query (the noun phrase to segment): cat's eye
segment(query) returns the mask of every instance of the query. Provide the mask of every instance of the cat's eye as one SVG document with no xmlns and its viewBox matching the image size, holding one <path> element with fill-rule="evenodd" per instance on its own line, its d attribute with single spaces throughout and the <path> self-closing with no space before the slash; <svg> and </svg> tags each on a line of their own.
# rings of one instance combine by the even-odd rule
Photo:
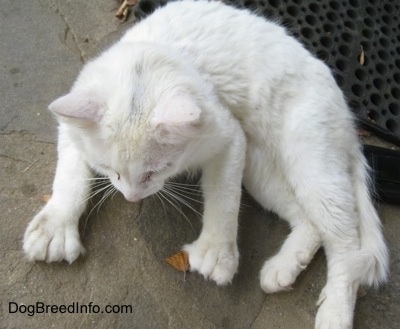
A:
<svg viewBox="0 0 400 329">
<path fill-rule="evenodd" d="M 119 173 L 117 173 L 117 180 L 121 180 L 119 179 L 121 178 Z"/>
</svg>

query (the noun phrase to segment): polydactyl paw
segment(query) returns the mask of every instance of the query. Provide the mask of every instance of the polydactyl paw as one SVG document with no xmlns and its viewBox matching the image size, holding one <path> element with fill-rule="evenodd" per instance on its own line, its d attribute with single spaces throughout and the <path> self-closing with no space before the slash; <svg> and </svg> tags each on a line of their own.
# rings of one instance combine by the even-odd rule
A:
<svg viewBox="0 0 400 329">
<path fill-rule="evenodd" d="M 215 242 L 210 239 L 200 237 L 200 238 L 191 244 L 184 246 L 184 250 L 188 253 L 190 266 L 191 271 L 196 271 L 203 275 L 207 279 L 209 278 L 213 280 L 219 285 L 227 284 L 231 282 L 235 273 L 237 271 L 239 259 L 239 255 L 236 242 Z"/>
<path fill-rule="evenodd" d="M 34 261 L 45 261 L 50 262 L 66 260 L 70 263 L 76 260 L 80 254 L 84 254 L 84 249 L 80 241 L 77 224 L 73 221 L 63 217 L 62 213 L 48 207 L 44 207 L 34 218 L 27 227 L 24 238 L 23 248 L 29 260 Z"/>
</svg>

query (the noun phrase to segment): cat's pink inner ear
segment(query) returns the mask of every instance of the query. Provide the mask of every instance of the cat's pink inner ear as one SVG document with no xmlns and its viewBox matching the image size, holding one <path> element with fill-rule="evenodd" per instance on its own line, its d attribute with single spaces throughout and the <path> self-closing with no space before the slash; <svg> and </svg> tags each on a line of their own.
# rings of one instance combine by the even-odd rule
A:
<svg viewBox="0 0 400 329">
<path fill-rule="evenodd" d="M 155 126 L 162 125 L 175 125 L 175 126 L 192 124 L 197 122 L 199 118 L 201 113 L 200 109 L 195 102 L 191 97 L 183 94 L 178 94 L 172 96 L 158 104 L 154 110 L 154 114 L 152 122 Z"/>
<path fill-rule="evenodd" d="M 88 93 L 84 92 L 72 92 L 59 98 L 52 102 L 49 106 L 49 110 L 55 114 L 62 119 L 67 119 L 84 120 L 93 122 L 97 122 L 101 119 L 103 112 L 103 107 L 93 94 Z"/>
</svg>

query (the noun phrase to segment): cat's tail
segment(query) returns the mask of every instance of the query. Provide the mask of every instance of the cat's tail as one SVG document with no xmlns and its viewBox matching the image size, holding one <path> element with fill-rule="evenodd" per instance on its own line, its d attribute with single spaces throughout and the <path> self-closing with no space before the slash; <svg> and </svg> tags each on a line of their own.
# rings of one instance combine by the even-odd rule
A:
<svg viewBox="0 0 400 329">
<path fill-rule="evenodd" d="M 388 280 L 389 272 L 389 254 L 383 234 L 380 219 L 372 202 L 371 197 L 370 188 L 373 186 L 369 174 L 369 166 L 360 149 L 352 154 L 354 167 L 353 168 L 355 192 L 357 208 L 360 222 L 359 231 L 361 243 L 361 251 L 365 258 L 364 267 L 360 269 L 360 274 L 361 283 L 369 285 L 376 286 Z"/>
</svg>

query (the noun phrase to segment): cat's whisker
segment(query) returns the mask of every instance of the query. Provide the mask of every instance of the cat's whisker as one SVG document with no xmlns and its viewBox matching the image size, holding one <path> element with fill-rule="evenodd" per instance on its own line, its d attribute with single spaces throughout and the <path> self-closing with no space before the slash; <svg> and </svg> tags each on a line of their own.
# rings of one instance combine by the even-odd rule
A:
<svg viewBox="0 0 400 329">
<path fill-rule="evenodd" d="M 185 193 L 194 195 L 195 196 L 201 195 L 203 194 L 203 190 L 202 188 L 210 186 L 213 188 L 216 186 L 208 185 L 199 185 L 198 184 L 199 188 L 192 188 L 189 186 L 197 186 L 188 184 L 186 186 L 184 185 L 178 185 L 170 184 L 170 182 L 166 182 L 164 186 L 168 186 Z M 213 192 L 214 194 L 213 189 L 209 189 L 209 190 L 207 193 L 211 195 Z"/>
<path fill-rule="evenodd" d="M 99 201 L 92 207 L 90 211 L 86 217 L 84 226 L 83 231 L 84 232 L 85 232 L 87 223 L 89 218 L 93 211 L 97 208 L 97 216 L 98 214 L 100 209 L 103 204 L 109 196 L 113 193 L 117 192 L 117 191 L 114 186 L 110 183 L 107 186 L 92 194 L 92 197 L 103 191 L 105 191 L 103 195 Z"/>
<path fill-rule="evenodd" d="M 169 183 L 169 184 L 181 186 L 196 187 L 200 187 L 203 185 L 199 184 L 186 183 L 182 183 L 171 180 L 167 182 Z"/>
<path fill-rule="evenodd" d="M 107 190 L 106 191 L 102 197 L 100 201 L 100 203 L 97 207 L 97 216 L 99 213 L 99 211 L 101 207 L 104 203 L 110 196 L 111 195 L 113 194 L 115 189 L 114 186 L 110 185 L 112 186 Z"/>
<path fill-rule="evenodd" d="M 178 205 L 180 204 L 175 204 L 174 202 L 167 197 L 167 195 L 162 192 L 164 192 L 166 191 L 162 191 L 164 190 L 160 191 L 156 194 L 158 195 L 165 200 L 172 206 L 183 216 L 186 218 L 187 218 L 185 214 L 183 213 L 182 208 Z"/>
<path fill-rule="evenodd" d="M 197 215 L 201 217 L 202 217 L 202 214 L 198 211 L 188 202 L 180 196 L 175 193 L 174 192 L 167 189 L 164 189 L 163 192 L 164 192 L 172 198 L 178 201 L 179 202 L 184 205 L 191 210 Z"/>
<path fill-rule="evenodd" d="M 115 196 L 119 191 L 115 188 L 114 187 L 114 191 L 112 195 L 111 196 L 112 201 Z"/>
<path fill-rule="evenodd" d="M 108 185 L 111 183 L 108 181 L 103 181 L 105 182 L 100 182 L 89 184 L 90 189 L 93 191 Z"/>
<path fill-rule="evenodd" d="M 86 182 L 85 183 L 90 185 L 97 184 L 101 184 L 107 182 L 109 182 L 109 178 L 107 177 L 93 177 L 89 178 L 82 178 L 82 182 Z"/>
<path fill-rule="evenodd" d="M 98 176 L 96 177 L 84 178 L 85 181 L 89 181 L 100 180 L 108 180 L 109 178 L 105 176 Z"/>
<path fill-rule="evenodd" d="M 109 193 L 110 189 L 111 189 L 112 191 L 113 187 L 110 183 L 109 185 L 103 188 L 92 195 L 92 197 L 102 192 L 104 192 L 103 195 L 100 200 L 96 202 L 96 204 L 92 207 L 90 213 L 89 211 L 88 218 L 90 215 L 93 211 L 103 200 L 105 196 L 105 195 Z"/>
<path fill-rule="evenodd" d="M 213 187 L 216 185 L 204 184 L 200 184 L 202 183 L 197 184 L 187 183 L 181 183 L 173 181 L 168 181 L 165 183 L 178 186 L 189 187 L 193 187 L 193 190 L 197 190 L 195 189 L 198 188 L 201 190 L 204 187 Z"/>
<path fill-rule="evenodd" d="M 165 187 L 171 190 L 180 196 L 192 201 L 202 204 L 204 204 L 204 201 L 198 200 L 186 195 L 186 194 L 190 194 L 194 196 L 198 196 L 202 194 L 203 193 L 199 190 L 194 188 L 190 188 L 189 186 L 195 186 L 197 185 L 184 184 L 178 183 L 177 186 L 172 186 L 176 184 L 171 184 L 171 182 L 166 182 Z M 241 199 L 240 204 L 241 207 L 247 207 L 245 208 L 251 207 L 250 205 L 245 203 Z M 244 193 L 248 194 L 246 190 L 242 190 L 243 195 Z"/>
<path fill-rule="evenodd" d="M 89 183 L 90 184 L 100 184 L 106 182 L 107 182 L 110 180 L 107 178 L 103 179 L 95 179 L 97 180 L 93 179 L 94 180 L 90 179 L 92 180 L 85 179 L 84 181 Z"/>
<path fill-rule="evenodd" d="M 165 205 L 163 200 L 158 193 L 155 194 L 151 196 L 153 197 L 157 197 L 157 198 L 161 203 L 164 210 L 164 214 L 166 215 L 167 213 Z"/>
<path fill-rule="evenodd" d="M 190 188 L 193 186 L 197 186 L 201 187 L 201 185 L 194 185 L 190 184 L 178 183 L 169 181 L 165 183 L 165 188 L 168 188 L 173 190 L 173 192 L 189 200 L 199 203 L 204 204 L 204 201 L 201 201 L 197 199 L 192 198 L 186 195 L 186 194 L 190 194 L 194 196 L 197 196 L 202 195 L 202 191 L 198 189 L 194 188 Z M 241 198 L 240 205 L 242 207 L 247 207 L 245 208 L 251 207 L 251 205 L 244 203 L 242 199 Z M 242 189 L 242 194 L 248 194 L 248 192 L 244 189 Z"/>
<path fill-rule="evenodd" d="M 185 194 L 193 194 L 197 196 L 202 195 L 198 193 L 196 193 L 196 194 L 185 191 L 181 191 L 180 189 L 169 186 L 164 186 L 164 189 L 175 194 L 180 197 L 182 197 L 188 200 L 189 200 L 202 204 L 204 204 L 204 201 L 197 199 L 194 198 L 187 195 Z"/>
<path fill-rule="evenodd" d="M 184 193 L 189 194 L 194 196 L 198 196 L 202 195 L 202 194 L 201 190 L 200 190 L 193 188 L 181 186 L 177 186 L 170 184 L 167 182 L 166 184 L 165 182 L 165 187 L 171 189 L 175 191 L 179 191 L 182 193 Z"/>
<path fill-rule="evenodd" d="M 164 194 L 164 192 L 166 191 L 162 190 L 158 192 L 158 195 L 168 202 L 171 206 L 177 210 L 186 220 L 190 225 L 193 231 L 195 231 L 195 230 L 191 222 L 187 216 L 184 213 L 182 209 L 179 205 L 180 204 L 176 204 L 166 196 L 169 194 Z"/>
<path fill-rule="evenodd" d="M 196 187 L 200 187 L 203 186 L 199 183 L 200 184 L 196 184 L 185 182 L 187 183 L 178 182 L 173 180 L 169 180 L 168 183 L 170 183 L 174 185 L 185 186 Z"/>
<path fill-rule="evenodd" d="M 201 188 L 205 186 L 209 186 L 211 187 L 216 185 L 208 184 L 204 184 L 200 182 L 193 184 L 195 183 L 191 183 L 187 182 L 186 183 L 178 182 L 174 180 L 171 179 L 166 182 L 168 184 L 180 186 L 189 187 L 197 188 Z"/>
<path fill-rule="evenodd" d="M 86 198 L 81 201 L 81 204 L 86 202 L 91 199 L 96 195 L 108 189 L 108 188 L 113 185 L 109 182 L 107 185 L 103 186 L 100 188 L 96 189 L 90 193 L 89 194 Z"/>
<path fill-rule="evenodd" d="M 98 180 L 96 179 L 86 179 L 82 180 L 85 181 L 92 190 L 98 187 L 103 186 L 110 183 L 109 178 L 105 178 L 107 177 Z"/>
</svg>

